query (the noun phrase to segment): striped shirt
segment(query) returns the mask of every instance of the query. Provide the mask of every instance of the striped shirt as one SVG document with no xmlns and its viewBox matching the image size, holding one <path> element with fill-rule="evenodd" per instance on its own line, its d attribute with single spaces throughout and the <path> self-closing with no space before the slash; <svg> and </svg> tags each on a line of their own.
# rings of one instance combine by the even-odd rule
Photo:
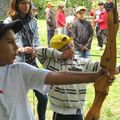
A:
<svg viewBox="0 0 120 120">
<path fill-rule="evenodd" d="M 49 94 L 50 108 L 54 111 L 61 114 L 83 114 L 83 106 L 85 101 L 86 89 L 86 84 L 75 84 L 71 85 L 55 85 L 51 86 Z M 79 72 L 84 71 L 93 71 L 93 72 L 98 70 L 100 67 L 99 62 L 93 62 L 87 59 L 82 58 L 78 58 L 76 55 L 73 60 L 67 59 L 69 60 L 61 60 L 62 52 L 56 50 L 52 48 L 38 48 L 36 49 L 37 55 L 37 57 L 40 62 L 43 66 L 43 67 L 52 71 L 81 71 Z M 80 110 L 81 112 L 78 111 Z"/>
</svg>

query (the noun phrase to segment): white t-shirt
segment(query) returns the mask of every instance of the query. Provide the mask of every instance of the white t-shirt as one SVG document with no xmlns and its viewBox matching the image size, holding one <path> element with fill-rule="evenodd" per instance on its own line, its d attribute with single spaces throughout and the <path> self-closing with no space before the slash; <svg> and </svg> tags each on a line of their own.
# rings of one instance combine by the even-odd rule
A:
<svg viewBox="0 0 120 120">
<path fill-rule="evenodd" d="M 47 75 L 49 71 L 44 69 L 39 69 L 25 63 L 15 63 L 15 64 L 3 66 L 1 67 L 0 65 L 0 90 L 4 91 L 2 92 L 4 93 L 0 93 L 0 120 L 34 120 L 34 118 L 29 105 L 27 96 L 29 89 L 35 89 L 42 93 L 48 90 L 46 85 L 44 85 L 44 82 Z"/>
<path fill-rule="evenodd" d="M 96 11 L 96 19 L 98 20 L 100 15 L 102 11 L 99 9 Z"/>
<path fill-rule="evenodd" d="M 48 13 L 50 9 L 47 7 L 46 6 L 45 13 L 46 15 Z"/>
</svg>

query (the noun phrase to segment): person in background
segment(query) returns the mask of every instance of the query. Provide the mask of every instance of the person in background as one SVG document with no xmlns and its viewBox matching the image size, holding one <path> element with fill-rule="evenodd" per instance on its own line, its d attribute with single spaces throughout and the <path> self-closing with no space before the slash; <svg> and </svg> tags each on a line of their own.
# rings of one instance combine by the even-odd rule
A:
<svg viewBox="0 0 120 120">
<path fill-rule="evenodd" d="M 50 89 L 50 85 L 70 84 L 77 83 L 81 83 L 86 82 L 84 83 L 94 82 L 95 80 L 96 79 L 102 75 L 107 75 L 108 77 L 108 73 L 106 70 L 105 74 L 101 69 L 99 72 L 92 73 L 72 72 L 54 72 L 44 69 L 40 69 L 24 62 L 14 63 L 15 58 L 18 53 L 18 47 L 16 43 L 16 38 L 15 33 L 16 33 L 22 29 L 23 25 L 21 20 L 15 20 L 7 24 L 0 22 L 0 119 L 3 120 L 34 120 L 34 117 L 30 108 L 27 95 L 30 89 L 34 89 L 38 91 L 42 94 L 46 94 L 49 90 Z"/>
<path fill-rule="evenodd" d="M 40 41 L 38 33 L 37 19 L 33 16 L 32 11 L 32 1 L 30 0 L 12 0 L 10 6 L 8 13 L 8 17 L 4 20 L 5 23 L 9 23 L 15 20 L 20 19 L 22 20 L 23 24 L 23 28 L 18 32 L 16 36 L 17 38 L 16 42 L 19 47 L 18 49 L 18 53 L 19 53 L 16 58 L 16 62 L 25 62 L 36 67 L 38 67 L 37 63 L 36 62 L 35 50 L 34 49 L 35 47 L 39 47 L 40 45 Z M 37 111 L 39 119 L 40 120 L 45 120 L 45 116 L 47 104 L 47 95 L 44 95 L 39 92 L 35 90 L 34 91 L 35 95 L 37 98 L 38 103 L 37 106 Z"/>
<path fill-rule="evenodd" d="M 65 34 L 66 18 L 65 20 L 66 17 L 64 9 L 64 4 L 62 3 L 58 5 L 58 7 L 56 15 L 56 24 L 58 32 L 58 34 Z"/>
<path fill-rule="evenodd" d="M 90 59 L 90 52 L 91 46 L 93 35 L 93 29 L 90 22 L 86 21 L 85 18 L 86 12 L 86 8 L 83 6 L 79 6 L 76 10 L 77 19 L 73 22 L 73 26 L 72 29 L 73 33 L 72 33 L 74 38 L 74 42 L 75 46 L 76 54 L 80 56 L 81 57 Z"/>
<path fill-rule="evenodd" d="M 46 15 L 49 10 L 49 5 L 48 3 L 45 9 L 45 17 Z"/>
<path fill-rule="evenodd" d="M 55 32 L 56 26 L 55 16 L 55 12 L 53 11 L 54 5 L 52 2 L 49 2 L 48 5 L 49 10 L 46 12 L 46 17 L 47 29 L 48 43 L 48 47 L 50 47 L 50 40 L 53 36 Z"/>
<path fill-rule="evenodd" d="M 107 13 L 104 7 L 104 5 L 102 5 L 101 14 L 100 12 L 99 19 L 95 19 L 94 21 L 98 24 L 99 24 L 99 29 L 97 33 L 97 36 L 100 42 L 100 49 L 104 48 L 103 47 L 103 44 L 106 44 L 107 42 Z"/>
<path fill-rule="evenodd" d="M 50 42 L 51 48 L 36 48 L 36 51 L 37 57 L 40 62 L 43 66 L 45 68 L 52 71 L 61 71 L 65 72 L 68 71 L 73 72 L 71 71 L 78 72 L 96 72 L 100 69 L 100 65 L 99 62 L 95 61 L 94 62 L 89 60 L 89 59 L 80 58 L 76 55 L 74 55 L 74 49 L 73 38 L 68 37 L 67 35 L 61 34 L 57 34 L 53 36 Z M 49 95 L 48 93 L 50 105 L 51 110 L 54 111 L 53 117 L 52 120 L 83 120 L 84 113 L 83 108 L 85 102 L 86 88 L 86 84 L 75 84 L 71 85 L 52 85 L 50 88 Z M 118 69 L 119 71 L 119 66 Z M 62 77 L 61 80 L 62 82 Z"/>
<path fill-rule="evenodd" d="M 98 48 L 96 49 L 101 50 L 103 46 L 103 42 L 102 42 L 100 37 L 99 36 L 98 32 L 100 28 L 99 25 L 98 21 L 97 23 L 96 21 L 96 33 L 98 44 Z M 98 20 L 102 11 L 104 8 L 104 3 L 101 1 L 99 1 L 98 4 L 98 10 L 96 10 L 95 15 L 95 19 Z"/>
<path fill-rule="evenodd" d="M 71 16 L 67 16 L 66 19 L 66 29 L 65 27 L 66 31 L 65 34 L 66 32 L 66 36 L 67 35 L 70 37 L 74 36 L 72 34 L 72 28 L 73 20 L 74 22 L 77 18 L 76 14 L 75 14 Z"/>
<path fill-rule="evenodd" d="M 104 7 L 107 12 L 107 13 L 114 7 L 113 0 L 107 0 L 107 1 L 104 5 Z"/>
</svg>

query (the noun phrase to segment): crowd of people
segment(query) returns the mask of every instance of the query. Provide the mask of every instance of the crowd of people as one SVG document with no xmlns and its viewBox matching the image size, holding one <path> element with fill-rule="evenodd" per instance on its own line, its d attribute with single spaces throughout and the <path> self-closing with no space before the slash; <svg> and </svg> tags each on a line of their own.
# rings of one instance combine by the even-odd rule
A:
<svg viewBox="0 0 120 120">
<path fill-rule="evenodd" d="M 72 19 L 73 20 L 67 21 L 63 3 L 60 3 L 56 12 L 54 10 L 54 6 L 53 2 L 49 2 L 45 11 L 46 20 L 47 28 L 47 41 L 48 47 L 43 49 L 40 45 L 40 40 L 38 30 L 37 20 L 35 15 L 33 15 L 33 5 L 31 0 L 12 0 L 10 6 L 8 13 L 8 17 L 3 21 L 5 22 L 0 22 L 0 119 L 11 120 L 35 120 L 30 108 L 27 95 L 31 88 L 35 94 L 38 104 L 36 105 L 39 120 L 45 120 L 46 111 L 48 98 L 50 103 L 50 107 L 53 112 L 53 116 L 52 120 L 84 120 L 84 112 L 83 107 L 85 102 L 86 88 L 86 83 L 94 83 L 96 79 L 102 75 L 107 75 L 112 82 L 115 78 L 111 78 L 107 70 L 101 67 L 99 61 L 90 61 L 90 51 L 93 38 L 93 28 L 90 22 L 87 20 L 85 18 L 87 10 L 85 6 L 81 6 L 77 7 Z M 98 42 L 98 46 L 102 48 L 104 43 L 106 44 L 107 30 L 107 23 L 106 21 L 108 12 L 113 6 L 112 0 L 108 0 L 108 1 L 105 5 L 101 0 L 98 4 L 98 8 L 93 15 L 94 19 L 93 19 L 96 24 L 96 31 Z M 37 60 L 43 65 L 44 69 L 38 67 Z M 116 68 L 118 74 L 120 71 L 120 65 L 119 64 Z M 57 28 L 57 33 L 54 32 Z"/>
<path fill-rule="evenodd" d="M 93 34 L 94 29 L 90 21 L 88 20 L 86 20 L 86 13 L 88 12 L 86 8 L 84 6 L 80 6 L 76 8 L 76 10 L 72 13 L 75 13 L 71 16 L 69 16 L 66 12 L 64 8 L 64 4 L 62 3 L 59 4 L 57 10 L 54 10 L 54 6 L 53 2 L 49 2 L 51 3 L 48 3 L 46 10 L 45 8 L 45 13 L 47 13 L 46 20 L 47 24 L 48 42 L 48 46 L 49 48 L 50 39 L 54 36 L 56 29 L 58 34 L 65 34 L 69 36 L 70 37 L 74 37 L 74 41 L 75 45 L 76 53 L 77 54 L 82 57 L 91 59 L 90 58 L 90 51 L 93 38 Z M 107 40 L 107 17 L 108 13 L 113 6 L 114 6 L 112 0 L 107 0 L 107 1 L 105 4 L 103 1 L 99 1 L 97 7 L 92 9 L 90 13 L 90 14 L 92 18 L 92 22 L 95 26 L 96 31 L 95 32 L 97 37 L 98 45 L 97 49 L 95 50 L 102 50 L 106 44 Z M 51 30 L 51 35 L 50 33 Z M 51 14 L 52 12 L 52 16 Z"/>
<path fill-rule="evenodd" d="M 100 50 L 103 49 L 103 44 L 104 46 L 107 42 L 107 16 L 109 12 L 113 7 L 114 5 L 113 6 L 113 1 L 111 0 L 107 0 L 107 1 L 105 4 L 103 1 L 99 1 L 98 4 L 98 5 L 97 9 L 96 9 L 92 11 L 91 11 L 90 15 L 93 17 L 93 21 L 91 22 L 95 23 L 96 27 L 95 25 L 97 39 L 98 43 L 98 48 L 96 49 Z"/>
</svg>

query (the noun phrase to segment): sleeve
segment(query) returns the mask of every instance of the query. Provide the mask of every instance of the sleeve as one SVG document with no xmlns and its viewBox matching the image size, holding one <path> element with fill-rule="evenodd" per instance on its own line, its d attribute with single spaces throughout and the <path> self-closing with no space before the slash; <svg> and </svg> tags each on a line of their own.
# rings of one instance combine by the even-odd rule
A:
<svg viewBox="0 0 120 120">
<path fill-rule="evenodd" d="M 96 61 L 92 61 L 88 59 L 84 58 L 81 58 L 81 60 L 80 58 L 78 62 L 83 65 L 86 70 L 87 71 L 91 72 L 95 72 L 101 69 L 100 62 Z M 120 64 L 117 64 L 116 67 L 117 73 L 120 73 Z"/>
<path fill-rule="evenodd" d="M 44 94 L 45 94 L 45 90 L 47 93 L 48 89 L 46 89 L 50 87 L 49 86 L 47 87 L 48 86 L 44 84 L 46 77 L 49 72 L 49 70 L 37 68 L 31 65 L 25 64 L 25 62 L 22 66 L 23 75 L 24 81 L 26 88 L 26 89 L 30 90 L 28 89 L 34 89 Z"/>
<path fill-rule="evenodd" d="M 72 28 L 72 34 L 74 39 L 74 43 L 75 45 L 78 49 L 82 49 L 83 47 L 82 43 L 81 45 L 78 38 L 78 34 L 77 25 L 76 23 L 73 23 Z"/>
<path fill-rule="evenodd" d="M 88 26 L 90 34 L 87 44 L 85 46 L 89 49 L 90 49 L 93 38 L 93 29 L 90 23 L 88 21 L 88 23 L 89 28 Z"/>
<path fill-rule="evenodd" d="M 48 25 L 53 25 L 54 24 L 52 20 L 52 15 L 51 17 L 50 12 L 51 11 L 47 12 L 46 16 L 46 20 Z M 52 14 L 52 13 L 51 12 L 51 14 Z"/>
<path fill-rule="evenodd" d="M 36 25 L 33 27 L 35 27 L 34 40 L 34 46 L 32 47 L 36 48 L 34 47 L 39 47 L 40 45 L 40 40 L 38 32 L 38 27 L 37 22 L 36 20 Z"/>
<path fill-rule="evenodd" d="M 37 49 L 36 47 L 36 55 L 38 59 L 41 63 L 47 59 L 54 58 L 61 58 L 62 54 L 62 52 L 55 50 L 57 49 L 49 48 L 42 48 L 38 47 Z"/>
<path fill-rule="evenodd" d="M 4 23 L 8 23 L 12 22 L 12 18 L 11 17 L 7 17 L 4 21 Z"/>
<path fill-rule="evenodd" d="M 99 17 L 98 21 L 96 22 L 100 23 L 104 23 L 107 19 L 107 13 L 105 11 L 99 15 L 102 17 Z"/>
<path fill-rule="evenodd" d="M 95 72 L 99 70 L 100 70 L 101 66 L 100 68 L 100 62 L 96 61 L 92 61 L 88 59 L 83 59 L 85 58 L 81 59 L 80 61 L 84 68 L 86 72 Z"/>
<path fill-rule="evenodd" d="M 120 74 L 120 64 L 117 64 L 116 69 L 118 74 L 119 72 Z"/>
</svg>

